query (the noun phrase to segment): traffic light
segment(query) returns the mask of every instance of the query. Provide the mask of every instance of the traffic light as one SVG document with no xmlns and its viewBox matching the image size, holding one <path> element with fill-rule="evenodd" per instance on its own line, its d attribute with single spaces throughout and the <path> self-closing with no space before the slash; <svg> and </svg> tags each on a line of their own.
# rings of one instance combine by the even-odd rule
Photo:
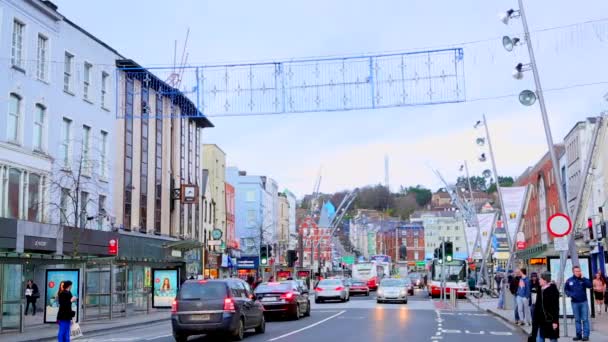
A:
<svg viewBox="0 0 608 342">
<path fill-rule="evenodd" d="M 298 259 L 297 252 L 294 250 L 288 250 L 287 253 L 287 263 L 288 267 L 294 267 L 295 265 L 295 263 Z"/>
<path fill-rule="evenodd" d="M 453 243 L 451 242 L 444 242 L 445 244 L 445 260 L 449 262 L 453 260 Z"/>
<path fill-rule="evenodd" d="M 269 245 L 267 247 L 267 254 L 268 258 L 272 258 L 273 254 L 272 256 L 272 247 L 273 246 Z"/>
<path fill-rule="evenodd" d="M 264 245 L 260 247 L 260 264 L 263 265 L 267 265 L 268 263 L 268 246 Z"/>
<path fill-rule="evenodd" d="M 592 218 L 588 218 L 587 222 L 587 226 L 589 233 L 589 237 L 592 241 L 594 238 L 593 224 L 593 220 Z"/>
<path fill-rule="evenodd" d="M 443 259 L 442 256 L 442 254 L 443 250 L 441 244 L 440 247 L 436 248 L 434 252 L 434 258 L 441 260 Z"/>
</svg>

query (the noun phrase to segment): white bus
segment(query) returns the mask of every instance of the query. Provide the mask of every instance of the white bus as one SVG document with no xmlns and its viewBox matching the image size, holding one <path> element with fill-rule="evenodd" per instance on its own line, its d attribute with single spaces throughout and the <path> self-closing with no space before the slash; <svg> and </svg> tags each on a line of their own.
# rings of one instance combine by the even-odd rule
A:
<svg viewBox="0 0 608 342">
<path fill-rule="evenodd" d="M 366 281 L 368 287 L 372 290 L 376 290 L 382 278 L 385 278 L 386 272 L 390 272 L 390 270 L 385 270 L 385 266 L 379 264 L 375 262 L 366 262 L 352 265 L 352 278 L 356 280 Z"/>
<path fill-rule="evenodd" d="M 442 270 L 444 271 L 445 277 L 446 297 L 451 295 L 453 290 L 460 299 L 466 296 L 467 284 L 466 273 L 466 261 L 457 259 L 447 262 L 442 266 L 441 262 L 437 259 L 433 259 L 430 264 L 430 274 L 428 286 L 428 292 L 430 297 L 437 298 L 441 296 L 441 284 L 444 277 L 442 277 Z"/>
</svg>

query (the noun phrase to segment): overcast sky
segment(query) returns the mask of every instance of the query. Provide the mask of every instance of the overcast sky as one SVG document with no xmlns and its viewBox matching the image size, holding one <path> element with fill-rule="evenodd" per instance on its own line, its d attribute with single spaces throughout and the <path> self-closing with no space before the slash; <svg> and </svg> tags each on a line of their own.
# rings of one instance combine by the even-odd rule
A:
<svg viewBox="0 0 608 342">
<path fill-rule="evenodd" d="M 476 160 L 480 151 L 473 143 L 478 134 L 471 126 L 486 113 L 489 123 L 500 175 L 517 176 L 545 153 L 547 147 L 538 106 L 523 108 L 514 97 L 495 98 L 533 88 L 532 74 L 527 73 L 521 82 L 510 77 L 515 64 L 528 62 L 526 46 L 522 46 L 510 54 L 502 49 L 500 36 L 516 35 L 522 30 L 520 20 L 514 20 L 508 27 L 498 21 L 498 12 L 517 6 L 517 1 L 453 0 L 366 1 L 362 0 L 250 1 L 113 0 L 97 1 L 54 0 L 62 13 L 123 54 L 144 66 L 172 66 L 174 41 L 178 39 L 180 47 L 190 27 L 188 50 L 190 65 L 201 65 L 240 61 L 273 61 L 312 56 L 347 55 L 461 46 L 464 52 L 467 103 L 433 106 L 260 117 L 211 117 L 216 127 L 205 131 L 206 142 L 219 144 L 227 154 L 227 162 L 253 174 L 268 175 L 300 196 L 311 191 L 318 171 L 322 169 L 321 191 L 330 192 L 384 181 L 384 155 L 390 156 L 390 185 L 394 191 L 401 185 L 423 184 L 436 189 L 440 184 L 428 167 L 439 168 L 449 179 L 455 179 L 463 159 L 469 160 L 473 174 L 491 166 Z M 608 17 L 608 1 L 602 0 L 539 0 L 525 3 L 544 89 L 564 89 L 573 85 L 608 81 L 608 21 L 572 26 L 567 25 Z M 577 121 L 608 109 L 608 103 L 602 98 L 608 91 L 608 82 L 592 86 L 546 91 L 546 98 L 554 139 L 558 143 Z"/>
</svg>

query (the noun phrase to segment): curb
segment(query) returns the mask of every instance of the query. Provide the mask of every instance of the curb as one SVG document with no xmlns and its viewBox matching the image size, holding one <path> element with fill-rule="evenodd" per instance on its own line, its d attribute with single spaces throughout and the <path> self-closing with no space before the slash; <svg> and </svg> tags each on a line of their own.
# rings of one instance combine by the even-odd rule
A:
<svg viewBox="0 0 608 342">
<path fill-rule="evenodd" d="M 495 312 L 490 309 L 486 309 L 482 308 L 472 300 L 470 299 L 469 298 L 469 302 L 475 306 L 478 310 L 481 310 L 491 314 L 496 317 L 507 323 L 511 326 L 517 329 L 518 329 L 526 335 L 530 335 L 530 332 L 526 331 L 523 326 L 516 325 L 501 315 Z"/>
<path fill-rule="evenodd" d="M 167 318 L 163 318 L 155 319 L 144 321 L 137 323 L 126 323 L 119 325 L 108 327 L 104 327 L 102 326 L 91 329 L 86 329 L 86 326 L 83 328 L 83 335 L 86 339 L 86 334 L 90 334 L 108 330 L 120 329 L 128 327 L 136 327 L 169 320 L 172 319 L 169 317 Z M 20 342 L 33 342 L 52 341 L 56 341 L 57 337 L 57 333 L 55 331 L 52 335 L 48 335 L 34 338 L 27 340 L 17 340 Z"/>
</svg>

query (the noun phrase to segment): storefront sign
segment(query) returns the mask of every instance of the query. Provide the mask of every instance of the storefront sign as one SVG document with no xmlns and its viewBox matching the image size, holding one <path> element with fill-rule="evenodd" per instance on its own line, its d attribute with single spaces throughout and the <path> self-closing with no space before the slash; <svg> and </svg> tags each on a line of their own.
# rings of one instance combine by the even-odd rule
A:
<svg viewBox="0 0 608 342">
<path fill-rule="evenodd" d="M 71 281 L 72 285 L 71 292 L 74 297 L 79 297 L 79 279 L 80 271 L 77 269 L 48 269 L 46 273 L 44 292 L 44 323 L 57 323 L 57 314 L 59 309 L 58 296 L 62 286 L 65 281 Z M 72 309 L 76 314 L 74 318 L 78 321 L 79 317 L 79 301 L 72 302 Z"/>
<path fill-rule="evenodd" d="M 197 203 L 198 193 L 198 187 L 194 185 L 187 184 L 183 184 L 181 187 L 181 199 L 182 203 L 186 204 L 190 204 Z"/>
<path fill-rule="evenodd" d="M 39 237 L 29 236 L 24 236 L 24 250 L 50 251 L 56 251 L 56 239 L 52 238 Z"/>
<path fill-rule="evenodd" d="M 171 256 L 177 258 L 181 258 L 182 256 L 182 252 L 179 250 L 171 250 Z"/>
<path fill-rule="evenodd" d="M 221 262 L 217 260 L 220 258 L 220 255 L 213 253 L 208 253 L 207 256 L 207 268 L 212 269 L 218 269 Z"/>
<path fill-rule="evenodd" d="M 118 240 L 116 239 L 111 239 L 108 244 L 108 254 L 113 255 L 117 255 L 118 253 Z"/>
<path fill-rule="evenodd" d="M 299 279 L 306 278 L 310 277 L 310 271 L 298 271 L 297 274 L 297 276 Z"/>
<path fill-rule="evenodd" d="M 532 265 L 547 265 L 547 261 L 546 258 L 532 258 L 529 260 L 529 264 Z"/>
<path fill-rule="evenodd" d="M 177 269 L 173 270 L 167 269 L 152 269 L 153 289 L 152 306 L 155 308 L 170 308 L 173 300 L 176 297 L 179 286 L 179 272 Z"/>
<path fill-rule="evenodd" d="M 277 271 L 277 276 L 278 280 L 286 280 L 286 279 L 291 277 L 291 272 L 289 271 Z"/>
<path fill-rule="evenodd" d="M 251 257 L 243 256 L 237 260 L 237 268 L 240 269 L 257 269 L 259 266 L 259 258 L 257 257 Z"/>
</svg>

